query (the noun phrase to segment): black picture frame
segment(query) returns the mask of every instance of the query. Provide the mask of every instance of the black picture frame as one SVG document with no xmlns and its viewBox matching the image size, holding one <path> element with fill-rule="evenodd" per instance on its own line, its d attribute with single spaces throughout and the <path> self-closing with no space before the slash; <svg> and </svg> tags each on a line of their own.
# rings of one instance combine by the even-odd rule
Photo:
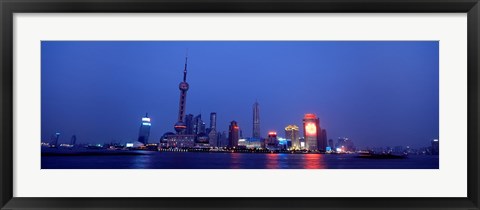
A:
<svg viewBox="0 0 480 210">
<path fill-rule="evenodd" d="M 479 95 L 479 20 L 480 6 L 478 0 L 321 0 L 200 0 L 87 0 L 83 1 L 75 0 L 0 0 L 1 14 L 1 54 L 0 58 L 1 68 L 1 107 L 0 172 L 0 203 L 1 209 L 150 209 L 313 209 L 369 209 L 376 208 L 383 209 L 387 208 L 396 209 L 479 209 L 479 146 L 478 141 Z M 468 175 L 468 196 L 464 198 L 338 198 L 181 198 L 39 198 L 13 197 L 13 119 L 13 59 L 13 13 L 93 13 L 151 13 L 155 12 L 170 13 L 199 13 L 204 12 L 221 13 L 257 13 L 261 12 L 270 13 L 317 13 L 321 12 L 340 13 L 467 13 L 468 41 Z"/>
</svg>

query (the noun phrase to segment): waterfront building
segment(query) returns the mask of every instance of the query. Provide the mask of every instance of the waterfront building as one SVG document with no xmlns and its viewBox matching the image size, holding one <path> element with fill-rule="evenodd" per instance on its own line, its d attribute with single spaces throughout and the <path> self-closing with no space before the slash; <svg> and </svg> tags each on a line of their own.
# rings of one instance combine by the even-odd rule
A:
<svg viewBox="0 0 480 210">
<path fill-rule="evenodd" d="M 184 121 L 184 117 L 186 108 L 186 100 L 187 92 L 189 88 L 189 84 L 187 82 L 187 68 L 188 56 L 187 58 L 186 56 L 185 61 L 183 76 L 183 80 L 179 85 L 180 94 L 179 109 L 178 118 L 177 122 L 174 126 L 175 131 L 179 134 L 183 134 L 186 129 L 186 125 Z"/>
<path fill-rule="evenodd" d="M 297 150 L 301 148 L 300 146 L 299 135 L 299 127 L 295 125 L 287 125 L 289 126 L 285 127 L 285 134 L 286 138 L 291 140 L 291 144 L 292 144 L 291 148 L 295 150 Z"/>
<path fill-rule="evenodd" d="M 203 133 L 199 133 L 201 134 L 196 135 L 195 147 L 198 148 L 209 148 L 210 146 L 209 142 L 209 138 L 207 134 Z"/>
<path fill-rule="evenodd" d="M 272 131 L 268 133 L 268 137 L 265 140 L 265 145 L 266 149 L 273 150 L 277 150 L 278 148 L 279 143 L 277 137 L 277 133 L 273 131 Z"/>
<path fill-rule="evenodd" d="M 292 141 L 289 139 L 284 138 L 280 137 L 277 137 L 277 141 L 278 143 L 277 147 L 278 149 L 285 150 L 289 148 L 292 148 Z"/>
<path fill-rule="evenodd" d="M 300 137 L 299 139 L 300 145 L 300 149 L 304 150 L 305 148 L 306 150 L 306 146 L 305 137 Z"/>
<path fill-rule="evenodd" d="M 238 125 L 236 121 L 231 121 L 231 122 L 229 126 L 228 146 L 229 148 L 233 148 L 238 146 L 239 134 L 239 129 Z"/>
<path fill-rule="evenodd" d="M 261 137 L 260 126 L 260 122 L 259 107 L 259 103 L 256 101 L 253 105 L 253 130 L 252 137 L 255 138 L 259 138 Z"/>
<path fill-rule="evenodd" d="M 138 142 L 140 142 L 144 144 L 144 145 L 148 144 L 148 141 L 150 133 L 151 124 L 151 120 L 148 116 L 148 113 L 146 113 L 145 117 L 142 118 L 142 122 L 140 126 L 139 133 Z"/>
<path fill-rule="evenodd" d="M 53 145 L 52 143 L 51 147 L 56 147 L 60 146 L 58 145 L 60 134 L 59 132 L 56 132 L 54 136 L 52 136 L 53 141 L 52 139 Z"/>
<path fill-rule="evenodd" d="M 432 147 L 431 151 L 432 155 L 439 155 L 439 140 L 437 139 L 433 139 L 431 142 L 431 149 Z"/>
<path fill-rule="evenodd" d="M 164 133 L 160 139 L 159 144 L 159 148 L 168 148 L 168 136 L 175 135 L 175 133 L 171 132 L 168 132 Z"/>
<path fill-rule="evenodd" d="M 331 149 L 331 150 L 335 150 L 336 149 L 335 146 L 333 139 L 329 139 L 328 142 L 328 144 Z"/>
<path fill-rule="evenodd" d="M 238 146 L 239 148 L 252 149 L 258 149 L 262 148 L 262 144 L 261 139 L 257 138 L 240 138 L 238 142 Z"/>
<path fill-rule="evenodd" d="M 321 132 L 319 120 L 315 114 L 305 114 L 303 121 L 303 125 L 305 141 L 307 150 L 314 151 L 319 150 L 319 148 L 326 148 L 321 144 L 323 143 L 320 138 L 321 138 Z"/>
<path fill-rule="evenodd" d="M 249 149 L 258 149 L 263 148 L 262 139 L 260 138 L 247 138 L 246 141 L 247 139 L 246 147 Z"/>
<path fill-rule="evenodd" d="M 196 135 L 190 134 L 174 134 L 172 135 L 168 135 L 166 136 L 167 144 L 166 148 L 180 148 L 184 149 L 189 148 L 193 148 L 195 145 L 195 139 Z"/>
<path fill-rule="evenodd" d="M 238 143 L 238 148 L 247 148 L 247 139 L 241 138 L 239 138 Z"/>
</svg>

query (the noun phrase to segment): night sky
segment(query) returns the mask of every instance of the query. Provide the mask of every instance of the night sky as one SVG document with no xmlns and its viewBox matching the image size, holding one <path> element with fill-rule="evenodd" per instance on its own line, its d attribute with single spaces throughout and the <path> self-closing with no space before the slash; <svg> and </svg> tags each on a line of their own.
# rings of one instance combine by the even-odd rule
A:
<svg viewBox="0 0 480 210">
<path fill-rule="evenodd" d="M 289 124 L 301 126 L 304 113 L 315 113 L 320 119 L 320 125 L 327 130 L 327 138 L 335 140 L 339 137 L 348 137 L 358 146 L 428 146 L 431 140 L 439 136 L 439 44 L 435 41 L 266 41 L 43 41 L 41 51 L 41 112 L 42 140 L 47 141 L 54 132 L 61 132 L 59 143 L 68 143 L 72 135 L 77 135 L 77 143 L 133 142 L 137 139 L 142 116 L 147 112 L 152 119 L 150 142 L 157 142 L 163 133 L 172 131 L 177 119 L 180 92 L 177 86 L 182 79 L 186 51 L 188 47 L 188 81 L 190 88 L 187 94 L 186 112 L 196 115 L 201 113 L 208 128 L 210 112 L 217 112 L 217 131 L 227 131 L 229 122 L 233 120 L 238 122 L 245 138 L 252 135 L 252 106 L 256 99 L 260 105 L 261 132 L 264 137 L 270 131 L 276 131 L 284 137 L 284 127 Z"/>
</svg>

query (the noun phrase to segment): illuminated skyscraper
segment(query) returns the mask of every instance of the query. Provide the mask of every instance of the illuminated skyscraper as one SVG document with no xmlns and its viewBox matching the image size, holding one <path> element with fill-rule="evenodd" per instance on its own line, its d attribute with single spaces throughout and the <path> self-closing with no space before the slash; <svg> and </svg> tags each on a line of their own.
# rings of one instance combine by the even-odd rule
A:
<svg viewBox="0 0 480 210">
<path fill-rule="evenodd" d="M 439 141 L 438 139 L 434 139 L 431 141 L 432 155 L 439 155 Z"/>
<path fill-rule="evenodd" d="M 205 124 L 201 118 L 201 113 L 193 118 L 193 134 L 197 134 L 197 135 L 202 133 L 204 134 L 206 133 L 206 129 Z"/>
<path fill-rule="evenodd" d="M 274 150 L 278 149 L 278 144 L 277 133 L 273 131 L 272 131 L 268 133 L 268 136 L 266 140 L 265 138 L 265 147 L 270 150 Z"/>
<path fill-rule="evenodd" d="M 228 141 L 229 139 L 228 147 L 232 148 L 234 147 L 238 147 L 239 133 L 239 129 L 238 125 L 236 121 L 232 121 L 230 125 L 229 126 L 229 132 Z"/>
<path fill-rule="evenodd" d="M 318 150 L 319 148 L 319 140 L 321 135 L 320 134 L 321 132 L 319 122 L 319 118 L 317 118 L 315 114 L 305 114 L 303 121 L 304 134 L 306 146 L 306 149 L 311 151 Z"/>
<path fill-rule="evenodd" d="M 183 80 L 179 85 L 180 93 L 180 95 L 179 110 L 177 123 L 173 126 L 178 134 L 180 134 L 184 132 L 186 128 L 186 123 L 184 122 L 184 118 L 186 107 L 186 100 L 187 92 L 189 88 L 189 85 L 186 80 L 187 78 L 187 65 L 188 57 L 186 57 L 184 69 Z"/>
<path fill-rule="evenodd" d="M 292 144 L 292 149 L 300 149 L 299 132 L 299 127 L 295 125 L 287 125 L 289 126 L 285 127 L 285 134 L 286 138 L 291 140 Z"/>
<path fill-rule="evenodd" d="M 213 112 L 211 113 L 210 114 L 210 127 L 212 130 L 216 130 L 216 114 L 217 113 Z"/>
<path fill-rule="evenodd" d="M 216 147 L 219 145 L 217 139 L 216 122 L 216 113 L 214 112 L 213 111 L 210 115 L 210 127 L 207 134 L 209 138 L 209 142 L 210 146 L 215 147 Z"/>
<path fill-rule="evenodd" d="M 253 138 L 260 138 L 261 133 L 260 130 L 260 122 L 259 109 L 259 105 L 257 101 L 253 104 L 253 135 L 252 133 Z"/>
<path fill-rule="evenodd" d="M 148 116 L 148 113 L 146 113 L 145 117 L 142 118 L 142 124 L 140 125 L 138 141 L 144 144 L 144 145 L 148 144 L 148 141 L 150 133 L 151 124 L 151 120 Z"/>
<path fill-rule="evenodd" d="M 53 145 L 51 146 L 58 147 L 59 146 L 58 143 L 60 135 L 60 134 L 58 131 L 53 138 Z"/>
</svg>

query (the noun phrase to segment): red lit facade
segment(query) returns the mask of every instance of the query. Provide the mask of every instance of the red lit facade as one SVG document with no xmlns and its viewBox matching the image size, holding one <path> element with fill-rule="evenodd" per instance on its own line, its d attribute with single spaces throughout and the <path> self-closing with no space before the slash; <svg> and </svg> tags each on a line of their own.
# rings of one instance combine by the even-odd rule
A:
<svg viewBox="0 0 480 210">
<path fill-rule="evenodd" d="M 232 121 L 229 126 L 229 134 L 228 138 L 229 144 L 228 142 L 228 147 L 232 148 L 234 147 L 238 147 L 239 133 L 239 127 L 236 121 Z"/>
<path fill-rule="evenodd" d="M 325 149 L 327 145 L 326 131 L 321 129 L 320 124 L 319 118 L 314 114 L 305 114 L 303 121 L 303 127 L 306 146 L 306 149 L 312 151 L 321 151 L 321 152 L 325 151 Z"/>
</svg>

